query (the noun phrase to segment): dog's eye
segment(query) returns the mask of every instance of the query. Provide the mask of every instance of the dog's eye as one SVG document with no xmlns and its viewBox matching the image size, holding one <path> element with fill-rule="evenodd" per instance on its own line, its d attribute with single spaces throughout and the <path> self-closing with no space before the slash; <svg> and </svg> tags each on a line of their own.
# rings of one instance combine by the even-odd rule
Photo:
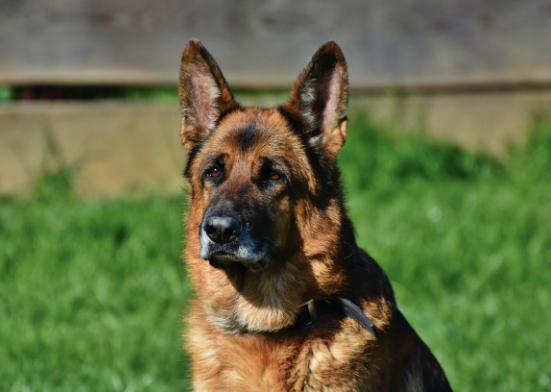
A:
<svg viewBox="0 0 551 392">
<path fill-rule="evenodd" d="M 282 179 L 282 175 L 279 172 L 272 170 L 269 173 L 269 179 L 272 181 L 277 181 L 281 179 Z"/>
<path fill-rule="evenodd" d="M 207 170 L 207 175 L 212 178 L 216 178 L 220 177 L 221 173 L 221 171 L 219 167 L 218 167 L 215 166 Z"/>
</svg>

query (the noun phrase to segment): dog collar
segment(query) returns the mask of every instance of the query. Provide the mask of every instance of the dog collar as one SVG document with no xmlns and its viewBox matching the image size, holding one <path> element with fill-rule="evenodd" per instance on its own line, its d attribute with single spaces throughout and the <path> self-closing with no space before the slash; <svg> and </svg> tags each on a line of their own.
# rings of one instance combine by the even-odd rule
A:
<svg viewBox="0 0 551 392">
<path fill-rule="evenodd" d="M 332 296 L 322 300 L 311 299 L 301 305 L 300 310 L 293 325 L 287 329 L 292 330 L 298 330 L 313 324 L 317 321 L 318 317 L 324 314 L 337 314 L 352 318 L 371 333 L 377 340 L 378 332 L 375 325 L 356 304 L 346 298 L 339 296 Z"/>
</svg>

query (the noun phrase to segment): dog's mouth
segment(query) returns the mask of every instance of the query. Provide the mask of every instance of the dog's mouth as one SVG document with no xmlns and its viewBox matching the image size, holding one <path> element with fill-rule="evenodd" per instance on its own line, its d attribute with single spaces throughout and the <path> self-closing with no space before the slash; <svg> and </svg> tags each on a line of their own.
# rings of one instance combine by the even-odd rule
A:
<svg viewBox="0 0 551 392">
<path fill-rule="evenodd" d="M 266 254 L 258 255 L 260 256 L 253 259 L 246 259 L 242 258 L 237 255 L 230 253 L 222 251 L 218 251 L 211 254 L 208 258 L 209 264 L 215 268 L 224 270 L 228 270 L 237 264 L 241 265 L 252 272 L 258 272 L 263 270 L 267 266 L 268 262 L 268 258 Z"/>
</svg>

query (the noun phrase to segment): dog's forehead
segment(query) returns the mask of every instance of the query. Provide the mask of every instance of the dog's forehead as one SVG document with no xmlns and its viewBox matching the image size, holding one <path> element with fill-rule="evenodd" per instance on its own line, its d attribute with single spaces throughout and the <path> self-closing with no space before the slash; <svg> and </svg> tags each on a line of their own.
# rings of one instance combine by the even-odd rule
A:
<svg viewBox="0 0 551 392">
<path fill-rule="evenodd" d="M 293 146 L 298 146 L 298 139 L 291 130 L 287 122 L 277 109 L 245 109 L 245 110 L 232 113 L 227 116 L 220 124 L 212 142 L 213 147 L 237 153 L 261 153 L 271 155 L 286 155 L 293 152 Z"/>
</svg>

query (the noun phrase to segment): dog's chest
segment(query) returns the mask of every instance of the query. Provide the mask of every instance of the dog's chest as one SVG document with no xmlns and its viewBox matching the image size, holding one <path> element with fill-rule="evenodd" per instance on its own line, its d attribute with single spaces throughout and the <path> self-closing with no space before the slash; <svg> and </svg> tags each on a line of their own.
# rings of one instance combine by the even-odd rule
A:
<svg viewBox="0 0 551 392">
<path fill-rule="evenodd" d="M 220 340 L 202 354 L 208 354 L 208 361 L 205 355 L 198 355 L 194 363 L 210 362 L 209 373 L 202 376 L 196 372 L 195 389 L 199 391 L 319 391 L 370 391 L 369 385 L 377 386 L 376 371 L 370 372 L 370 367 L 378 365 L 369 360 L 374 358 L 370 353 L 374 348 L 369 337 L 357 328 L 353 327 L 333 335 L 299 338 L 287 338 L 279 341 L 273 338 L 260 336 L 244 338 L 228 337 L 225 342 Z"/>
</svg>

